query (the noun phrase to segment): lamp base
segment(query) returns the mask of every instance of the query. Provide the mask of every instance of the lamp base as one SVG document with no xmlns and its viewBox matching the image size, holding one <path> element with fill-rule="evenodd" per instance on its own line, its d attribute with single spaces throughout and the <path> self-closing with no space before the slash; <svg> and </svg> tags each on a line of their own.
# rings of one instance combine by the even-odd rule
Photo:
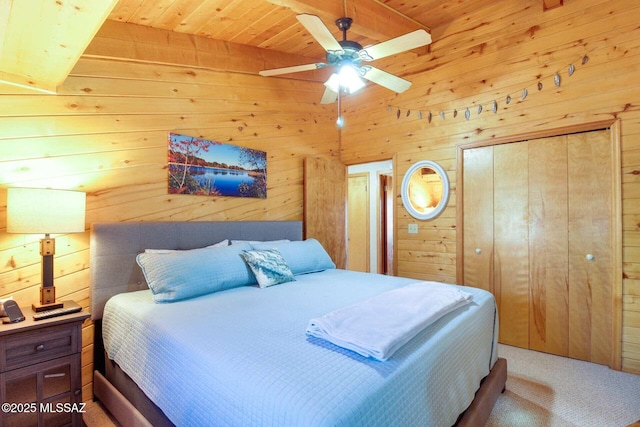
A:
<svg viewBox="0 0 640 427">
<path fill-rule="evenodd" d="M 39 304 L 32 304 L 32 308 L 34 312 L 40 312 L 55 309 L 61 308 L 65 305 L 61 302 L 59 303 L 53 303 L 41 305 Z"/>
<path fill-rule="evenodd" d="M 63 307 L 63 303 L 56 303 L 55 294 L 55 286 L 52 285 L 48 286 L 42 286 L 40 290 L 40 304 L 33 304 L 32 309 L 36 312 L 38 312 L 55 309 Z"/>
</svg>

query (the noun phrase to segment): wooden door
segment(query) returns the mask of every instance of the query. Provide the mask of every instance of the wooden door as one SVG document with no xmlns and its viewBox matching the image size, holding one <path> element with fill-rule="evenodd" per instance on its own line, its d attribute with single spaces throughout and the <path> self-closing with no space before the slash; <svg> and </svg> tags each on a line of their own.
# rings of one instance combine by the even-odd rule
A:
<svg viewBox="0 0 640 427">
<path fill-rule="evenodd" d="M 369 173 L 360 173 L 348 175 L 347 220 L 347 269 L 354 271 L 370 272 L 370 215 L 369 202 L 370 198 L 369 191 Z"/>
<path fill-rule="evenodd" d="M 346 208 L 346 167 L 340 162 L 325 159 L 305 158 L 304 163 L 304 230 L 305 238 L 315 238 L 322 244 L 335 263 L 338 268 L 346 268 L 346 238 L 345 234 L 346 222 L 345 212 Z"/>
<path fill-rule="evenodd" d="M 476 287 L 493 292 L 493 225 L 494 221 L 493 204 L 493 147 L 482 147 L 464 151 L 464 177 L 463 200 L 464 212 L 473 213 L 464 216 L 463 220 L 464 236 L 464 272 L 463 283 L 468 286 Z"/>
<path fill-rule="evenodd" d="M 612 302 L 613 298 L 613 250 L 612 221 L 613 215 L 611 199 L 612 189 L 612 160 L 610 154 L 610 132 L 601 131 L 568 135 L 569 201 L 568 205 L 569 227 L 569 356 L 602 364 L 612 363 L 610 349 L 613 332 Z"/>
<path fill-rule="evenodd" d="M 528 142 L 529 162 L 529 197 L 530 213 L 529 228 L 530 278 L 529 282 L 531 299 L 529 348 L 560 355 L 568 355 L 568 227 L 567 204 L 567 146 L 564 141 L 565 137 L 551 137 Z"/>
<path fill-rule="evenodd" d="M 527 144 L 504 144 L 493 147 L 494 160 L 493 221 L 494 238 L 493 287 L 500 318 L 500 342 L 520 347 L 529 348 L 529 316 L 522 313 L 529 313 L 529 230 L 528 149 Z"/>
<path fill-rule="evenodd" d="M 394 264 L 394 225 L 393 221 L 394 215 L 394 206 L 395 200 L 393 186 L 393 176 L 384 174 L 380 176 L 380 230 L 379 247 L 380 249 L 379 272 L 388 275 L 395 275 Z"/>
</svg>

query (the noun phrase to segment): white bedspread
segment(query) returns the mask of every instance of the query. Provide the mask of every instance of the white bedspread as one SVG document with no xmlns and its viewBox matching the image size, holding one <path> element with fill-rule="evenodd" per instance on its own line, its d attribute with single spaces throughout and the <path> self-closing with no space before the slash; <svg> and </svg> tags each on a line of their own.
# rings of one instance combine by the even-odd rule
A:
<svg viewBox="0 0 640 427">
<path fill-rule="evenodd" d="M 177 426 L 261 426 L 330 427 L 451 426 L 473 399 L 481 381 L 497 358 L 495 302 L 491 294 L 479 289 L 460 287 L 474 296 L 472 302 L 428 325 L 384 363 L 305 334 L 309 319 L 415 282 L 411 279 L 338 270 L 296 276 L 296 281 L 263 289 L 246 286 L 169 304 L 155 304 L 149 290 L 116 295 L 106 304 L 103 321 L 105 350 Z"/>
<path fill-rule="evenodd" d="M 469 303 L 472 298 L 472 294 L 462 291 L 458 286 L 433 282 L 418 282 L 400 288 L 385 292 L 355 304 L 332 311 L 318 318 L 311 319 L 306 334 L 324 339 L 339 346 L 356 352 L 361 355 L 383 361 L 391 357 L 398 349 L 426 327 L 446 314 Z"/>
</svg>

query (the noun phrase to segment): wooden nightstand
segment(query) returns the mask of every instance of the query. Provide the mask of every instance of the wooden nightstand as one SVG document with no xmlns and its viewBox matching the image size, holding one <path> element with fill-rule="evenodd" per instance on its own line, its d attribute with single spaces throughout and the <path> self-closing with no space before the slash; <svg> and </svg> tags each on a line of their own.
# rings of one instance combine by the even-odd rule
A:
<svg viewBox="0 0 640 427">
<path fill-rule="evenodd" d="M 27 320 L 13 324 L 0 324 L 0 405 L 0 426 L 59 426 L 63 425 L 82 426 L 81 358 L 81 332 L 82 322 L 90 315 L 84 311 L 43 320 L 33 321 L 33 309 L 24 307 L 21 309 Z"/>
</svg>

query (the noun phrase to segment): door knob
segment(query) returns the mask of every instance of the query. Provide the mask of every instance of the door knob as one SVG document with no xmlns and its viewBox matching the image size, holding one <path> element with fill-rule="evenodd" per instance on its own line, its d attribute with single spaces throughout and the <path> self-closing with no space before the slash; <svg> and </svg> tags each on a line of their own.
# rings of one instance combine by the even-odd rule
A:
<svg viewBox="0 0 640 427">
<path fill-rule="evenodd" d="M 476 248 L 475 250 L 476 254 L 481 254 L 482 252 L 481 248 Z"/>
<path fill-rule="evenodd" d="M 586 257 L 587 260 L 590 261 L 594 261 L 595 259 L 594 255 L 592 254 L 587 254 Z"/>
</svg>

